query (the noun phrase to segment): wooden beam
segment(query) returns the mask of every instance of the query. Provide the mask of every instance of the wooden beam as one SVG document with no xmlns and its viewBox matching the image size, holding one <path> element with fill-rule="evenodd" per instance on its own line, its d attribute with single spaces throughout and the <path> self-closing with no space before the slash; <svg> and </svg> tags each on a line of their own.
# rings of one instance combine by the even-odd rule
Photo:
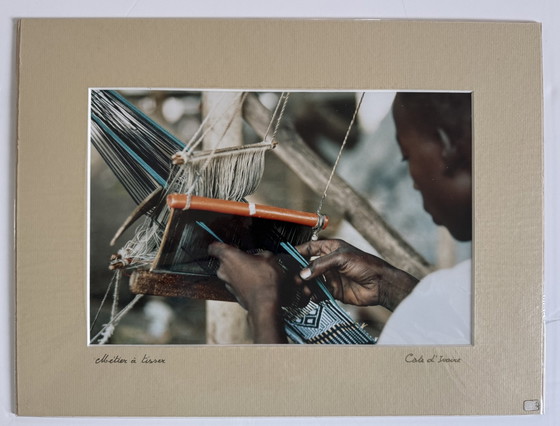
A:
<svg viewBox="0 0 560 426">
<path fill-rule="evenodd" d="M 186 297 L 196 299 L 228 301 L 235 301 L 233 295 L 225 288 L 225 284 L 216 277 L 191 276 L 187 275 L 164 273 L 156 273 L 143 270 L 139 271 L 135 271 L 131 274 L 129 285 L 131 292 L 138 294 L 145 294 L 170 297 Z"/>
<path fill-rule="evenodd" d="M 395 266 L 420 279 L 433 270 L 432 266 L 418 253 L 392 228 L 385 221 L 366 199 L 360 195 L 347 183 L 340 176 L 335 175 L 329 187 L 328 196 L 329 203 L 337 208 L 343 216 L 378 252 L 383 258 Z M 331 172 L 331 167 L 309 148 L 289 123 L 285 123 L 280 127 L 277 137 L 278 145 L 273 151 L 292 171 L 316 193 L 322 195 Z M 271 118 L 271 112 L 260 102 L 256 96 L 251 94 L 245 99 L 243 113 L 245 119 L 259 136 L 264 138 Z"/>
</svg>

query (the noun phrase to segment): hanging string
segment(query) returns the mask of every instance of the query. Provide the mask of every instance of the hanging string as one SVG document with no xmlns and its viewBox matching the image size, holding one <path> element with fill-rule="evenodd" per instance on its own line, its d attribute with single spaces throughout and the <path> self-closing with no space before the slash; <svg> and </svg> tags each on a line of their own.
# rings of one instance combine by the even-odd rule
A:
<svg viewBox="0 0 560 426">
<path fill-rule="evenodd" d="M 331 182 L 348 139 L 351 130 L 357 116 L 357 114 L 361 106 L 365 93 L 366 92 L 362 92 L 354 112 L 343 141 L 334 164 L 327 182 L 325 189 L 321 198 L 316 212 L 320 217 L 322 216 L 321 211 Z M 313 239 L 317 240 L 317 235 L 320 229 L 318 226 L 313 235 Z"/>
<path fill-rule="evenodd" d="M 288 92 L 282 92 L 282 93 L 278 101 L 270 121 L 263 141 L 266 141 L 270 132 L 273 123 L 279 108 L 281 104 L 282 106 L 280 113 L 277 119 L 276 118 L 276 123 L 274 131 L 271 139 L 272 143 L 275 139 L 277 132 L 279 128 L 279 125 L 284 113 L 290 93 Z"/>
<path fill-rule="evenodd" d="M 92 331 L 94 327 L 102 309 L 105 303 L 111 288 L 115 281 L 117 277 L 117 272 L 115 272 L 106 290 L 103 298 L 97 311 L 90 327 L 90 332 Z"/>
<path fill-rule="evenodd" d="M 207 197 L 240 200 L 256 190 L 264 172 L 264 157 L 265 151 L 273 147 L 275 138 L 289 98 L 289 93 L 282 93 L 269 124 L 269 133 L 275 120 L 276 122 L 271 142 L 267 142 L 267 135 L 261 143 L 237 147 L 219 149 L 218 143 L 211 152 L 207 153 L 194 154 L 190 160 L 193 175 L 193 179 L 186 191 L 187 194 L 194 194 L 196 187 L 201 191 L 200 182 L 205 182 L 204 189 Z M 223 140 L 233 121 L 235 113 L 230 119 L 219 141 Z M 240 100 L 235 112 L 240 112 L 247 95 L 245 92 Z"/>
<path fill-rule="evenodd" d="M 202 121 L 200 125 L 187 144 L 183 150 L 183 152 L 187 151 L 191 151 L 196 148 L 203 139 L 207 132 L 214 128 L 215 122 L 214 122 L 207 126 L 205 125 L 208 121 L 213 115 L 213 113 L 217 105 L 221 103 L 226 93 L 222 93 L 217 103 L 214 104 L 206 116 Z M 203 131 L 200 136 L 201 131 Z"/>
<path fill-rule="evenodd" d="M 217 144 L 213 148 L 205 162 L 197 173 L 195 178 L 192 184 L 188 190 L 187 189 L 187 194 L 191 194 L 199 180 L 201 176 L 201 172 L 205 170 L 209 163 L 212 159 L 216 151 L 219 147 L 225 136 L 229 130 L 238 112 L 241 111 L 242 106 L 246 98 L 248 93 L 244 92 L 234 112 L 231 116 Z"/>
<path fill-rule="evenodd" d="M 276 122 L 276 125 L 272 136 L 272 140 L 274 141 L 276 137 L 279 127 L 280 123 L 285 111 L 290 94 L 289 92 L 285 94 L 284 100 L 280 114 Z"/>
<path fill-rule="evenodd" d="M 121 270 L 117 270 L 115 276 L 115 283 L 113 295 L 113 300 L 111 310 L 110 322 L 102 329 L 101 334 L 101 338 L 98 343 L 101 344 L 105 344 L 110 338 L 113 335 L 116 324 L 112 324 L 117 313 L 118 304 L 119 298 L 119 286 L 121 278 Z"/>
<path fill-rule="evenodd" d="M 113 331 L 120 321 L 134 306 L 144 295 L 139 293 L 129 304 L 118 313 L 106 324 L 105 324 L 103 329 L 98 333 L 90 340 L 90 344 L 94 342 L 96 339 L 100 338 L 98 344 L 105 344 L 109 339 L 112 335 Z"/>
<path fill-rule="evenodd" d="M 269 134 L 272 127 L 272 125 L 280 107 L 284 94 L 284 92 L 282 92 L 277 102 L 274 110 L 268 125 L 265 135 L 263 140 L 267 140 Z"/>
</svg>

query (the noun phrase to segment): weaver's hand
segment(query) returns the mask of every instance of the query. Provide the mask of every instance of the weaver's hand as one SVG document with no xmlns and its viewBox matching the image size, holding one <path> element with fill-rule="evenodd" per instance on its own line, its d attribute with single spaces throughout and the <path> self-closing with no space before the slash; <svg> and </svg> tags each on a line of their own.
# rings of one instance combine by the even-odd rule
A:
<svg viewBox="0 0 560 426">
<path fill-rule="evenodd" d="M 283 273 L 272 253 L 267 252 L 256 255 L 248 254 L 238 249 L 223 243 L 216 242 L 209 245 L 209 254 L 219 259 L 220 265 L 216 276 L 226 282 L 227 288 L 236 298 L 240 305 L 248 311 L 253 328 L 255 343 L 286 343 L 286 337 L 284 333 L 281 312 L 281 298 Z"/>
<path fill-rule="evenodd" d="M 300 271 L 300 278 L 305 282 L 324 275 L 328 286 L 335 298 L 345 303 L 361 306 L 380 305 L 392 310 L 412 291 L 418 280 L 407 273 L 394 267 L 380 258 L 364 252 L 341 240 L 310 241 L 295 248 L 305 257 L 320 256 L 311 262 L 309 267 Z M 303 291 L 309 295 L 311 290 L 306 286 Z M 296 279 L 296 283 L 302 282 Z"/>
</svg>

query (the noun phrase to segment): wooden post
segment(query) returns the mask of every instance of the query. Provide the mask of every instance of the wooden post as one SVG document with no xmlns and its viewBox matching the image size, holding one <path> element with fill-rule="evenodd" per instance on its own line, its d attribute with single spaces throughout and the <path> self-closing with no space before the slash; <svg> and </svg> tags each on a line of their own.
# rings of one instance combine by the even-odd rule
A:
<svg viewBox="0 0 560 426">
<path fill-rule="evenodd" d="M 206 135 L 203 142 L 203 149 L 213 149 L 218 143 L 220 148 L 242 145 L 242 120 L 241 113 L 238 107 L 242 95 L 238 92 L 204 92 L 202 99 L 202 113 L 204 118 L 211 112 L 213 116 L 220 119 L 214 121 L 213 126 Z M 214 301 L 206 301 L 206 344 L 240 344 L 251 343 L 246 312 L 238 303 Z M 211 118 L 207 125 L 213 125 Z"/>
</svg>

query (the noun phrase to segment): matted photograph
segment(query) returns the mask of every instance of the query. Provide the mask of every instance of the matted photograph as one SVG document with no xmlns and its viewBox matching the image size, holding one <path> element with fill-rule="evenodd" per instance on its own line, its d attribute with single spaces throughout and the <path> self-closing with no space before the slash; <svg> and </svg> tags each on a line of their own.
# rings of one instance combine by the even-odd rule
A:
<svg viewBox="0 0 560 426">
<path fill-rule="evenodd" d="M 543 357 L 542 287 L 543 235 L 542 186 L 542 79 L 539 24 L 441 21 L 166 19 L 25 19 L 18 23 L 17 199 L 16 206 L 16 386 L 19 416 L 150 416 L 154 417 L 295 416 L 527 415 L 542 413 Z"/>
<path fill-rule="evenodd" d="M 472 135 L 471 93 L 406 91 L 329 92 L 272 92 L 96 89 L 90 90 L 90 219 L 89 244 L 90 344 L 332 344 L 467 345 L 471 343 Z"/>
</svg>

